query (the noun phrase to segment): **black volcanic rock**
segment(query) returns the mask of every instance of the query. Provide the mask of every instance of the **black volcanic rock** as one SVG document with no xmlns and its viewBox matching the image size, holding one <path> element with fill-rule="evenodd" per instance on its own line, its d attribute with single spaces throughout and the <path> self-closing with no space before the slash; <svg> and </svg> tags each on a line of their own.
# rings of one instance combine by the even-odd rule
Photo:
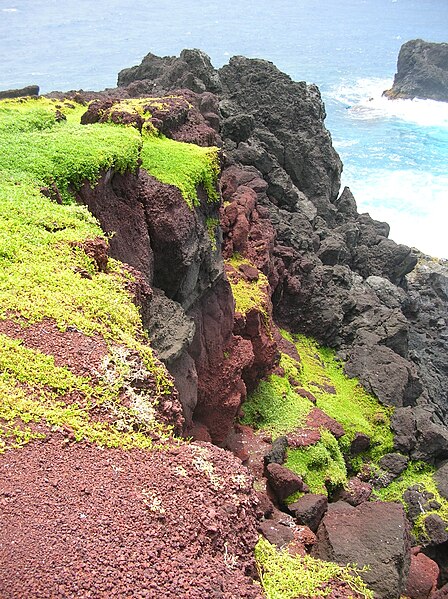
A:
<svg viewBox="0 0 448 599">
<path fill-rule="evenodd" d="M 18 89 L 15 89 L 0 91 L 0 100 L 4 99 L 24 97 L 25 96 L 37 96 L 39 93 L 39 85 L 31 85 L 26 87 Z"/>
<path fill-rule="evenodd" d="M 401 98 L 420 98 L 448 102 L 448 43 L 434 43 L 426 42 L 420 39 L 407 41 L 401 46 L 397 63 L 397 70 L 392 88 L 384 92 L 385 96 L 392 99 Z"/>
</svg>

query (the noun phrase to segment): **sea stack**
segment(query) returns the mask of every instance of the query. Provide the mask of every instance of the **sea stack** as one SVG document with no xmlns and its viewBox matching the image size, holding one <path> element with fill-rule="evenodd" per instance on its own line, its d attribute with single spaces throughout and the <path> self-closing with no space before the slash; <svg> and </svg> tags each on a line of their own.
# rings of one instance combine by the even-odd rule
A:
<svg viewBox="0 0 448 599">
<path fill-rule="evenodd" d="M 426 42 L 420 39 L 407 41 L 401 46 L 397 63 L 397 70 L 392 88 L 382 94 L 391 99 L 410 99 L 417 98 L 448 102 L 448 43 L 434 43 Z"/>
</svg>

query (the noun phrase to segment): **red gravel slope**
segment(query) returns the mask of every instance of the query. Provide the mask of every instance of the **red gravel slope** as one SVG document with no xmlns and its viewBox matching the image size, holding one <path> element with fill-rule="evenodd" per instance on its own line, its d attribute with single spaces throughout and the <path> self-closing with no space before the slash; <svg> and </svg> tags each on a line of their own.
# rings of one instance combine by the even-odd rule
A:
<svg viewBox="0 0 448 599">
<path fill-rule="evenodd" d="M 256 540 L 254 510 L 255 500 L 247 473 L 232 455 L 208 444 L 183 445 L 162 451 L 116 450 L 76 444 L 63 448 L 62 439 L 55 436 L 45 443 L 32 443 L 20 450 L 10 451 L 0 456 L 0 595 L 1 599 L 80 598 L 223 598 L 259 598 L 264 595 L 246 574 L 253 573 L 253 547 Z"/>
</svg>

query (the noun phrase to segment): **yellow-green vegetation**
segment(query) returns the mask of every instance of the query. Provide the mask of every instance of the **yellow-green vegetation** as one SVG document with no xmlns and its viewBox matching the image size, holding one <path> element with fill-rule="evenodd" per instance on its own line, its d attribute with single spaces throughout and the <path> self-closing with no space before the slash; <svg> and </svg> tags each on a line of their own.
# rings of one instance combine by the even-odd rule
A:
<svg viewBox="0 0 448 599">
<path fill-rule="evenodd" d="M 191 208 L 199 204 L 196 188 L 200 185 L 204 186 L 209 202 L 219 202 L 219 197 L 216 187 L 216 183 L 220 168 L 216 147 L 201 147 L 194 144 L 179 142 L 165 137 L 148 134 L 143 135 L 144 142 L 141 154 L 142 167 L 155 177 L 164 183 L 178 187 L 187 203 Z"/>
<path fill-rule="evenodd" d="M 235 311 L 244 315 L 252 309 L 255 308 L 267 318 L 267 310 L 266 305 L 268 300 L 267 295 L 268 283 L 267 278 L 263 273 L 259 272 L 258 279 L 254 281 L 250 282 L 242 278 L 238 278 L 238 280 L 234 280 L 230 274 L 229 279 L 233 296 L 235 300 Z M 249 261 L 238 254 L 234 254 L 230 259 L 225 262 L 230 265 L 237 271 L 242 264 L 253 266 Z"/>
<path fill-rule="evenodd" d="M 260 383 L 257 389 L 249 395 L 243 406 L 243 422 L 270 433 L 274 437 L 292 432 L 299 427 L 307 428 L 306 418 L 315 405 L 296 392 L 298 387 L 310 392 L 316 399 L 316 406 L 343 425 L 345 434 L 337 441 L 330 432 L 321 429 L 321 440 L 309 447 L 288 450 L 287 466 L 303 477 L 313 492 L 323 493 L 347 482 L 347 473 L 344 456 L 351 461 L 351 468 L 356 471 L 361 468 L 363 461 L 376 461 L 393 449 L 393 437 L 390 427 L 391 409 L 383 407 L 376 398 L 366 392 L 356 380 L 345 376 L 341 363 L 337 361 L 332 350 L 320 347 L 316 342 L 302 335 L 292 335 L 282 330 L 282 335 L 295 346 L 300 357 L 300 362 L 283 353 L 280 364 L 284 371 L 284 376 L 272 375 Z M 371 448 L 362 455 L 355 458 L 350 457 L 350 445 L 357 433 L 364 433 L 371 438 Z"/>
<path fill-rule="evenodd" d="M 298 379 L 299 371 L 294 360 L 285 354 L 281 354 L 279 366 L 285 370 L 285 376 L 274 374 L 269 376 L 266 380 L 262 380 L 255 391 L 251 393 L 243 406 L 244 417 L 243 415 L 242 422 L 271 434 L 274 438 L 287 433 L 305 424 L 306 417 L 314 406 L 309 400 L 297 394 L 290 380 Z"/>
<path fill-rule="evenodd" d="M 96 124 L 84 126 L 75 122 L 81 111 L 78 105 L 42 99 L 29 99 L 25 101 L 20 99 L 0 101 L 0 171 L 2 178 L 17 183 L 29 183 L 35 186 L 49 186 L 56 184 L 65 201 L 70 201 L 72 189 L 78 189 L 86 179 L 94 184 L 102 171 L 112 168 L 118 172 L 137 169 L 141 144 L 141 137 L 136 129 L 108 124 Z M 58 111 L 68 118 L 57 121 Z M 13 120 L 16 114 L 19 120 Z"/>
<path fill-rule="evenodd" d="M 425 538 L 424 520 L 431 514 L 436 514 L 442 518 L 445 522 L 448 522 L 448 500 L 441 496 L 437 488 L 434 478 L 435 468 L 426 463 L 419 461 L 415 461 L 410 463 L 404 472 L 396 479 L 385 488 L 381 489 L 375 491 L 375 495 L 380 499 L 384 501 L 391 501 L 402 502 L 406 510 L 407 505 L 403 498 L 404 492 L 410 487 L 417 486 L 420 492 L 425 491 L 433 494 L 433 501 L 437 502 L 441 507 L 437 509 L 424 510 L 417 519 L 414 526 L 413 533 L 420 542 L 424 542 Z"/>
<path fill-rule="evenodd" d="M 260 538 L 255 549 L 255 557 L 262 586 L 268 599 L 287 599 L 324 597 L 330 595 L 332 591 L 331 586 L 325 586 L 330 582 L 347 584 L 350 590 L 367 599 L 373 599 L 373 592 L 369 590 L 354 567 L 337 565 L 337 564 L 316 559 L 310 556 L 291 555 L 285 550 L 279 551 L 264 538 Z"/>
<path fill-rule="evenodd" d="M 294 342 L 301 359 L 300 375 L 298 381 L 305 389 L 311 391 L 316 398 L 317 407 L 342 424 L 346 434 L 338 441 L 342 450 L 346 455 L 356 433 L 363 433 L 369 436 L 371 440 L 371 447 L 364 457 L 375 461 L 393 449 L 393 434 L 390 428 L 390 420 L 393 409 L 382 406 L 374 396 L 366 392 L 356 378 L 349 378 L 344 374 L 341 362 L 336 359 L 334 351 L 328 348 L 321 347 L 311 339 L 301 335 L 292 336 L 285 332 L 281 333 L 288 339 Z M 334 387 L 336 393 L 331 393 L 325 390 L 326 384 Z M 355 468 L 361 465 L 359 459 L 352 464 Z"/>
<path fill-rule="evenodd" d="M 92 378 L 76 376 L 66 368 L 56 366 L 53 358 L 0 334 L 0 450 L 21 445 L 53 428 L 69 430 L 75 440 L 86 439 L 104 446 L 151 447 L 154 438 L 163 440 L 170 436 L 171 429 L 157 422 L 156 409 L 161 397 L 172 392 L 172 384 L 164 369 L 154 357 L 142 328 L 140 315 L 128 290 L 132 277 L 120 263 L 110 259 L 107 272 L 99 272 L 94 261 L 83 249 L 83 241 L 101 236 L 102 230 L 84 207 L 72 203 L 72 192 L 86 180 L 94 184 L 101 173 L 111 168 L 120 172 L 137 170 L 142 147 L 162 148 L 160 173 L 175 168 L 183 156 L 190 166 L 177 173 L 179 184 L 193 201 L 192 181 L 204 183 L 210 192 L 217 170 L 216 150 L 200 148 L 196 153 L 187 145 L 162 139 L 147 132 L 142 137 L 137 129 L 112 123 L 80 125 L 79 120 L 86 108 L 75 103 L 38 98 L 0 101 L 0 320 L 12 319 L 24 328 L 47 319 L 61 330 L 75 330 L 87 335 L 99 335 L 107 342 L 109 352 L 99 370 Z M 66 203 L 62 205 L 52 202 L 40 192 L 42 187 L 57 187 Z M 176 159 L 170 165 L 165 162 L 169 148 L 175 148 Z M 149 390 L 138 386 L 138 381 L 152 381 Z M 157 161 L 157 152 L 148 152 L 154 165 Z M 120 401 L 123 395 L 127 397 L 126 408 Z"/>
<path fill-rule="evenodd" d="M 305 480 L 309 487 L 311 492 L 326 494 L 345 484 L 347 481 L 347 472 L 343 455 L 336 439 L 328 430 L 321 429 L 321 439 L 315 444 L 304 448 L 288 450 L 287 457 L 286 466 L 299 475 Z M 285 502 L 290 503 L 295 500 L 294 495 Z"/>
</svg>

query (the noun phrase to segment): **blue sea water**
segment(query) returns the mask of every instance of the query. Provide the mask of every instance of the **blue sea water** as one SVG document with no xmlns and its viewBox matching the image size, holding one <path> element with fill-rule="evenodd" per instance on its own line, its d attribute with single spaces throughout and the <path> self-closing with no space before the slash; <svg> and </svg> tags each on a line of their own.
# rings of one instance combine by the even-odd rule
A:
<svg viewBox="0 0 448 599">
<path fill-rule="evenodd" d="M 448 0 L 262 0 L 161 0 L 157 2 L 112 0 L 0 0 L 0 90 L 37 83 L 43 93 L 56 89 L 101 89 L 114 86 L 119 69 L 139 63 L 145 54 L 174 55 L 184 48 L 198 47 L 207 52 L 215 66 L 221 66 L 234 54 L 269 59 L 295 79 L 318 83 L 326 105 L 327 124 L 344 164 L 343 182 L 354 191 L 360 211 L 368 211 L 373 217 L 391 223 L 391 238 L 439 257 L 448 257 L 448 103 L 416 100 L 389 101 L 381 97 L 382 90 L 391 87 L 400 45 L 414 37 L 436 42 L 448 41 Z"/>
</svg>

